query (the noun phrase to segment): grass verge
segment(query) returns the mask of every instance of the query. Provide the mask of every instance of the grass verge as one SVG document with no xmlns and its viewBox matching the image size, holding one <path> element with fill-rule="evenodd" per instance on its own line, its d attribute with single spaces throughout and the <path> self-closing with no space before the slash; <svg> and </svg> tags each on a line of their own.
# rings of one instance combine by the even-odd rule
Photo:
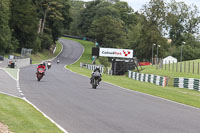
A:
<svg viewBox="0 0 200 133">
<path fill-rule="evenodd" d="M 102 78 L 103 80 L 104 81 L 132 90 L 156 96 L 167 99 L 177 102 L 192 106 L 200 108 L 200 93 L 196 91 L 185 89 L 173 87 L 167 87 L 157 86 L 153 84 L 149 83 L 132 80 L 125 76 L 111 76 L 104 74 Z M 66 38 L 64 39 L 68 39 L 76 41 L 80 43 L 84 46 L 85 50 L 82 56 L 79 61 L 74 64 L 70 65 L 67 66 L 67 68 L 73 71 L 84 75 L 90 77 L 91 73 L 91 71 L 84 68 L 80 68 L 80 62 L 87 63 L 91 63 L 91 49 L 94 44 L 92 42 L 88 42 L 86 41 L 67 38 Z M 154 74 L 157 74 L 155 73 L 151 72 Z"/>
<path fill-rule="evenodd" d="M 4 123 L 4 124 L 8 125 L 10 131 L 17 133 L 41 133 L 61 133 L 62 131 L 60 130 L 52 123 L 39 112 L 29 104 L 25 102 L 25 101 L 21 99 L 8 96 L 4 95 L 5 94 L 0 94 L 0 122 Z"/>
<path fill-rule="evenodd" d="M 62 45 L 58 42 L 56 42 L 56 50 L 54 54 L 53 54 L 48 50 L 43 50 L 43 52 L 42 53 L 32 54 L 31 56 L 32 60 L 32 64 L 37 64 L 41 62 L 43 60 L 47 60 L 57 56 L 60 52 L 62 48 Z"/>
</svg>

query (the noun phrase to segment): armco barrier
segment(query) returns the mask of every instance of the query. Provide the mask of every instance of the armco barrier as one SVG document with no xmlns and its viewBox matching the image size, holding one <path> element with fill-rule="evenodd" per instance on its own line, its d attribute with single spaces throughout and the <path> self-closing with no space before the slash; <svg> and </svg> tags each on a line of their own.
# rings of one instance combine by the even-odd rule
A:
<svg viewBox="0 0 200 133">
<path fill-rule="evenodd" d="M 154 84 L 162 86 L 164 86 L 164 87 L 168 85 L 168 79 L 167 77 L 157 76 L 159 75 L 147 74 L 140 73 L 129 71 L 128 72 L 128 77 L 133 79 L 136 80 L 144 82 L 148 82 Z"/>
<path fill-rule="evenodd" d="M 16 64 L 15 64 L 17 68 L 20 68 L 25 67 L 30 65 L 30 58 L 26 58 L 24 59 L 16 59 L 15 62 L 16 60 Z"/>
<path fill-rule="evenodd" d="M 200 91 L 200 79 L 188 78 L 178 77 L 180 78 L 174 78 L 174 87 L 184 88 L 188 88 L 188 89 Z"/>
<path fill-rule="evenodd" d="M 80 62 L 80 67 L 84 68 L 82 67 L 84 67 L 88 69 L 93 71 L 97 66 L 101 67 L 100 68 L 100 72 L 103 73 L 104 69 L 104 67 L 102 66 L 89 64 L 81 63 Z"/>
</svg>

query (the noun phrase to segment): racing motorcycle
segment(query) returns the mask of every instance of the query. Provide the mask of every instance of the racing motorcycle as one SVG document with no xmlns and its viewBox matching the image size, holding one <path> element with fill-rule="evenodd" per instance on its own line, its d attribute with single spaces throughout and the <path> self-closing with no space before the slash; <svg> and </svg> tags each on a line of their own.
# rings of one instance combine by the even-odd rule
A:
<svg viewBox="0 0 200 133">
<path fill-rule="evenodd" d="M 39 68 L 37 72 L 37 76 L 36 74 L 37 78 L 37 80 L 40 81 L 44 75 L 45 70 L 43 68 Z"/>
<path fill-rule="evenodd" d="M 58 57 L 57 62 L 58 65 L 60 61 Z"/>
<path fill-rule="evenodd" d="M 48 62 L 47 64 L 47 68 L 50 69 L 51 67 L 51 62 Z"/>
<path fill-rule="evenodd" d="M 91 83 L 92 84 L 92 88 L 95 89 L 96 89 L 96 88 L 99 84 L 100 73 L 98 72 L 94 72 L 93 75 Z"/>
</svg>

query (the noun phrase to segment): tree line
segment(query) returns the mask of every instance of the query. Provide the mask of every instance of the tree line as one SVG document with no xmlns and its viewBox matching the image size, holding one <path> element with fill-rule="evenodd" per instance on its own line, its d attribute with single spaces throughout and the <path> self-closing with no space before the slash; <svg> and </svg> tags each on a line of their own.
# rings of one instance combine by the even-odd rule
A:
<svg viewBox="0 0 200 133">
<path fill-rule="evenodd" d="M 134 54 L 137 58 L 142 59 L 151 59 L 152 55 L 152 50 L 153 44 L 159 45 L 159 52 L 158 56 L 162 58 L 170 55 L 174 56 L 180 60 L 180 53 L 182 47 L 183 56 L 183 60 L 196 59 L 200 58 L 200 53 L 198 52 L 200 49 L 200 36 L 198 36 L 199 30 L 200 18 L 198 8 L 194 5 L 188 5 L 183 2 L 177 2 L 173 0 L 167 3 L 166 0 L 151 0 L 146 4 L 138 11 L 134 11 L 126 2 L 118 0 L 97 0 L 86 2 L 79 0 L 71 0 L 71 12 L 73 21 L 70 25 L 70 29 L 64 32 L 68 34 L 80 36 L 85 36 L 92 39 L 97 41 L 101 47 L 122 48 L 128 48 L 134 50 Z M 156 46 L 153 47 L 154 57 L 157 52 Z"/>
<path fill-rule="evenodd" d="M 55 43 L 61 35 L 64 29 L 68 28 L 71 21 L 70 13 L 69 8 L 70 10 L 70 4 L 68 0 L 1 0 L 0 3 L 0 54 L 3 54 L 13 52 L 20 52 L 21 48 L 28 48 L 33 49 L 33 52 L 43 51 L 41 50 L 45 49 L 51 49 L 55 44 Z"/>
<path fill-rule="evenodd" d="M 20 52 L 21 48 L 31 48 L 35 52 L 41 51 L 44 49 L 51 49 L 55 44 L 59 37 L 63 34 L 86 37 L 97 41 L 101 47 L 120 48 L 134 49 L 134 56 L 140 59 L 150 59 L 152 55 L 152 47 L 153 49 L 154 57 L 156 53 L 156 48 L 153 44 L 160 45 L 158 57 L 164 57 L 170 55 L 180 59 L 181 49 L 183 53 L 183 60 L 198 59 L 200 58 L 200 39 L 199 32 L 200 16 L 198 8 L 194 5 L 188 5 L 183 2 L 177 2 L 173 0 L 166 2 L 166 0 L 149 0 L 139 11 L 135 11 L 126 2 L 118 0 L 96 0 L 85 2 L 82 0 L 0 0 L 0 54 L 3 54 L 11 52 Z"/>
</svg>

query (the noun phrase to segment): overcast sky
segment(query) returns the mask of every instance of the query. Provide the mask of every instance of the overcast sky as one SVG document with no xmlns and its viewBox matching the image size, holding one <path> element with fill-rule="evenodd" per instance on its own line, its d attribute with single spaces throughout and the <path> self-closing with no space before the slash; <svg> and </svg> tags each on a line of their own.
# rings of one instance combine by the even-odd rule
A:
<svg viewBox="0 0 200 133">
<path fill-rule="evenodd" d="M 130 7 L 131 6 L 134 10 L 135 11 L 136 11 L 142 8 L 142 6 L 150 1 L 151 0 L 120 0 L 122 1 L 126 1 Z M 182 1 L 186 3 L 188 5 L 193 4 L 200 8 L 200 0 L 175 0 L 178 2 Z M 85 1 L 93 1 L 91 0 L 82 0 Z M 167 2 L 170 2 L 172 0 L 167 0 Z"/>
</svg>

